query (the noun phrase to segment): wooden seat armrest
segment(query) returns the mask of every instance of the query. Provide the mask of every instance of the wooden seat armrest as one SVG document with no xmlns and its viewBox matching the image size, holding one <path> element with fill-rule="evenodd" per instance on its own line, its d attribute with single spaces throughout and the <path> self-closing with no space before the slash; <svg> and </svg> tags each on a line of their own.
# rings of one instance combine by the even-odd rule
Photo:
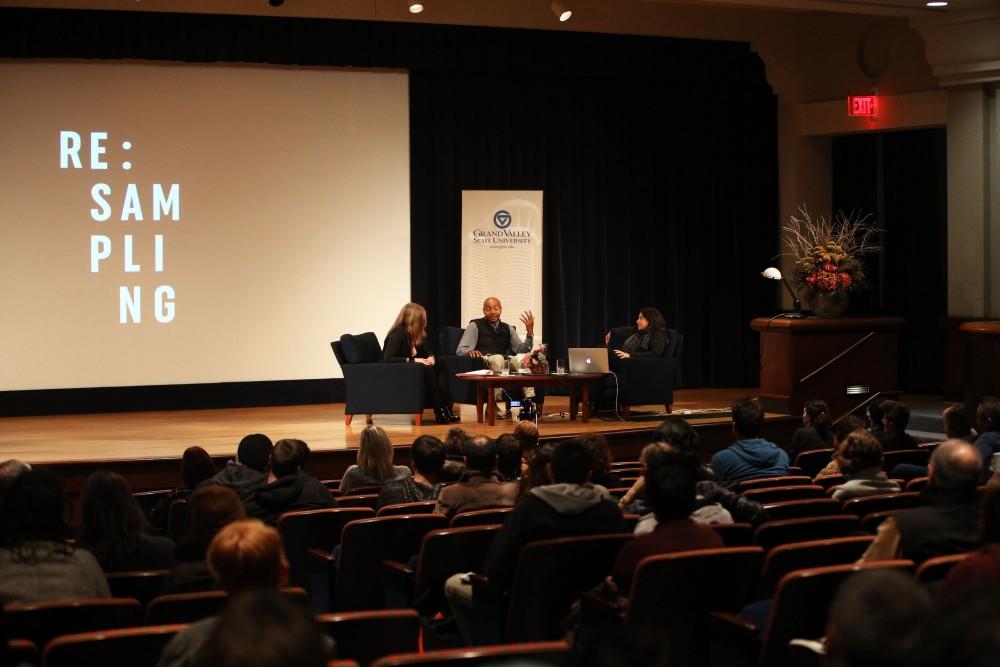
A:
<svg viewBox="0 0 1000 667">
<path fill-rule="evenodd" d="M 710 636 L 724 643 L 742 645 L 751 650 L 759 651 L 760 645 L 759 628 L 752 623 L 734 613 L 723 611 L 715 611 L 708 614 L 708 625 Z"/>
<path fill-rule="evenodd" d="M 416 572 L 403 563 L 393 560 L 382 560 L 383 574 L 390 574 L 402 576 L 412 579 Z"/>
<path fill-rule="evenodd" d="M 336 562 L 331 552 L 322 549 L 315 548 L 308 550 L 308 558 L 311 564 L 316 565 L 322 564 L 327 567 L 334 567 Z"/>
</svg>

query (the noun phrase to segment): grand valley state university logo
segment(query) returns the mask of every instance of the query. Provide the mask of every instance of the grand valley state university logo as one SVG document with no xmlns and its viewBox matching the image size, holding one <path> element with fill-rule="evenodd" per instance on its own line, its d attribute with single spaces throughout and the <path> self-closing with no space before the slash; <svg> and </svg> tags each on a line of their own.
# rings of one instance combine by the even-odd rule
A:
<svg viewBox="0 0 1000 667">
<path fill-rule="evenodd" d="M 493 216 L 493 223 L 496 229 L 474 229 L 472 233 L 474 244 L 485 244 L 494 247 L 511 247 L 531 243 L 531 232 L 527 229 L 510 229 L 513 219 L 509 211 L 501 209 L 495 212 Z"/>
</svg>

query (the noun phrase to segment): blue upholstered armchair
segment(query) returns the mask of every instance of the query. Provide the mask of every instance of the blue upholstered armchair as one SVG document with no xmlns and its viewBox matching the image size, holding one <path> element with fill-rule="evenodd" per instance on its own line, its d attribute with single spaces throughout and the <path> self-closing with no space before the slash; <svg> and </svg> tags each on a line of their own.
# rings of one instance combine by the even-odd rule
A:
<svg viewBox="0 0 1000 667">
<path fill-rule="evenodd" d="M 421 425 L 423 408 L 431 407 L 425 390 L 422 367 L 416 364 L 388 363 L 382 361 L 382 349 L 374 333 L 368 332 L 358 335 L 345 334 L 337 341 L 331 342 L 331 346 L 344 375 L 346 400 L 345 405 L 345 423 L 350 425 L 354 414 L 366 414 L 366 423 L 372 423 L 371 414 L 413 414 L 416 425 Z"/>
<path fill-rule="evenodd" d="M 668 344 L 662 357 L 633 357 L 626 359 L 618 359 L 610 350 L 621 349 L 626 339 L 632 332 L 632 327 L 620 327 L 611 330 L 612 337 L 609 346 L 609 353 L 611 360 L 611 370 L 618 375 L 618 402 L 622 408 L 624 415 L 628 415 L 629 407 L 633 405 L 663 405 L 667 413 L 672 410 L 673 390 L 677 379 L 683 345 L 684 336 L 673 329 L 668 329 Z M 602 400 L 614 402 L 615 382 L 613 377 L 607 377 L 604 383 Z"/>
<path fill-rule="evenodd" d="M 445 326 L 439 334 L 439 354 L 446 359 L 449 368 L 453 375 L 450 380 L 450 388 L 453 401 L 457 403 L 476 405 L 476 385 L 472 382 L 455 378 L 454 374 L 468 372 L 484 368 L 483 360 L 465 355 L 460 356 L 455 353 L 464 331 L 461 327 Z"/>
</svg>

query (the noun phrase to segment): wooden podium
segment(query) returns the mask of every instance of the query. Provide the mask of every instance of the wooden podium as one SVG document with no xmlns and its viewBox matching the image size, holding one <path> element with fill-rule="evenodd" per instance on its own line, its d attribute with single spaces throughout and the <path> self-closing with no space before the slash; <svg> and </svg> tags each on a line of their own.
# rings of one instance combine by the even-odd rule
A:
<svg viewBox="0 0 1000 667">
<path fill-rule="evenodd" d="M 798 319 L 772 318 L 755 318 L 751 324 L 752 329 L 760 333 L 760 368 L 761 400 L 767 410 L 799 414 L 808 398 L 819 398 L 827 401 L 834 419 L 859 408 L 874 397 L 895 398 L 901 393 L 898 387 L 898 334 L 905 326 L 905 319 L 892 317 L 828 319 L 810 317 Z"/>
</svg>

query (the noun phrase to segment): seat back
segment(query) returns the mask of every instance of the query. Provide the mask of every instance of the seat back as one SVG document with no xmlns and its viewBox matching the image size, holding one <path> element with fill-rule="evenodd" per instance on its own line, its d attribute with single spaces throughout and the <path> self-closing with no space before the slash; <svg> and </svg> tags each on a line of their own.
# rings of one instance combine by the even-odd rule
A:
<svg viewBox="0 0 1000 667">
<path fill-rule="evenodd" d="M 180 498 L 171 502 L 168 511 L 166 535 L 176 542 L 187 533 L 190 509 L 187 499 Z"/>
<path fill-rule="evenodd" d="M 899 464 L 904 463 L 922 466 L 927 466 L 931 452 L 931 448 L 917 448 L 911 449 L 888 451 L 884 452 L 882 469 L 890 473 L 894 467 Z"/>
<path fill-rule="evenodd" d="M 404 667 L 410 665 L 420 665 L 424 667 L 476 667 L 488 665 L 562 665 L 569 654 L 569 648 L 565 641 L 552 641 L 548 642 L 532 642 L 514 645 L 487 646 L 440 650 L 389 656 L 377 660 L 371 667 Z"/>
<path fill-rule="evenodd" d="M 451 519 L 450 526 L 454 528 L 468 526 L 502 524 L 506 518 L 508 513 L 514 508 L 508 507 L 494 508 L 464 512 L 457 514 Z"/>
<path fill-rule="evenodd" d="M 915 507 L 919 504 L 919 492 L 899 492 L 897 493 L 881 494 L 855 498 L 845 501 L 843 507 L 845 513 L 849 513 L 861 518 L 875 512 L 891 511 Z"/>
<path fill-rule="evenodd" d="M 866 535 L 844 537 L 793 543 L 776 546 L 769 551 L 765 560 L 756 596 L 760 599 L 772 598 L 778 583 L 787 574 L 795 570 L 824 566 L 846 564 L 856 562 L 872 542 L 874 538 Z"/>
<path fill-rule="evenodd" d="M 172 493 L 172 489 L 155 490 L 139 492 L 134 492 L 132 495 L 142 511 L 145 517 L 149 519 L 153 510 L 160 501 L 168 496 Z"/>
<path fill-rule="evenodd" d="M 767 512 L 769 520 L 778 520 L 819 516 L 829 516 L 841 514 L 842 508 L 840 502 L 827 498 L 808 498 L 801 500 L 794 500 L 763 504 L 764 508 Z"/>
<path fill-rule="evenodd" d="M 415 575 L 414 596 L 443 593 L 445 580 L 455 574 L 465 572 L 482 572 L 488 552 L 499 529 L 498 525 L 483 525 L 433 530 L 424 535 L 421 546 L 419 559 Z"/>
<path fill-rule="evenodd" d="M 285 552 L 289 565 L 289 583 L 294 586 L 309 587 L 309 566 L 308 553 L 310 549 L 321 549 L 329 553 L 340 541 L 343 527 L 352 520 L 374 517 L 374 511 L 364 507 L 337 507 L 312 510 L 295 511 L 283 514 L 278 518 L 276 527 L 282 538 Z"/>
<path fill-rule="evenodd" d="M 962 553 L 958 554 L 953 554 L 931 558 L 926 560 L 917 568 L 916 577 L 919 582 L 926 585 L 943 581 L 948 575 L 952 569 L 956 565 L 965 559 L 968 553 Z"/>
<path fill-rule="evenodd" d="M 146 623 L 149 625 L 188 624 L 220 613 L 228 598 L 228 594 L 221 590 L 162 595 L 154 598 L 149 604 L 146 610 Z"/>
<path fill-rule="evenodd" d="M 365 508 L 369 509 L 374 513 L 376 507 L 378 503 L 378 493 L 369 493 L 367 494 L 355 494 L 339 496 L 336 500 L 339 507 L 344 508 Z"/>
<path fill-rule="evenodd" d="M 571 605 L 582 592 L 598 584 L 611 573 L 614 561 L 622 546 L 633 538 L 632 534 L 618 533 L 611 534 L 556 538 L 529 543 L 521 550 L 510 596 L 505 637 L 506 642 L 539 641 L 561 637 L 563 633 L 559 623 L 568 613 Z"/>
<path fill-rule="evenodd" d="M 859 530 L 859 522 L 856 516 L 840 515 L 770 521 L 757 527 L 754 533 L 753 544 L 762 547 L 766 552 L 777 545 L 790 543 L 849 536 Z"/>
<path fill-rule="evenodd" d="M 4 618 L 6 637 L 12 639 L 27 639 L 40 648 L 45 646 L 51 639 L 60 635 L 142 625 L 142 613 L 140 604 L 137 600 L 129 598 L 105 598 L 101 599 L 76 599 L 34 603 L 10 603 L 4 607 Z"/>
<path fill-rule="evenodd" d="M 177 624 L 117 629 L 60 636 L 49 643 L 44 652 L 42 667 L 79 667 L 83 665 L 128 665 L 132 667 L 155 667 L 163 648 L 179 632 L 184 629 L 184 625 Z"/>
<path fill-rule="evenodd" d="M 337 561 L 334 606 L 337 611 L 367 610 L 383 608 L 384 604 L 382 576 L 382 560 L 393 560 L 404 562 L 419 552 L 423 536 L 429 531 L 448 527 L 448 519 L 441 514 L 420 514 L 370 518 L 350 522 L 343 529 L 340 554 Z"/>
<path fill-rule="evenodd" d="M 738 484 L 735 491 L 741 493 L 752 490 L 773 487 L 778 487 L 804 485 L 811 485 L 812 481 L 810 477 L 803 475 L 785 475 L 787 476 L 768 477 L 745 480 Z"/>
<path fill-rule="evenodd" d="M 419 639 L 420 625 L 417 612 L 411 609 L 392 609 L 321 614 L 316 617 L 324 632 L 334 640 L 338 658 L 355 660 L 360 665 L 368 665 L 378 658 L 393 654 L 414 652 L 419 649 Z"/>
<path fill-rule="evenodd" d="M 170 570 L 151 570 L 149 571 L 129 571 L 106 573 L 106 578 L 113 598 L 133 598 L 139 601 L 143 609 L 154 598 L 158 595 Z"/>
<path fill-rule="evenodd" d="M 394 516 L 408 514 L 427 514 L 432 513 L 436 505 L 436 500 L 427 500 L 412 502 L 386 505 L 378 509 L 376 516 Z"/>
<path fill-rule="evenodd" d="M 724 543 L 727 547 L 733 547 L 750 546 L 752 542 L 754 529 L 750 523 L 741 523 L 722 524 L 712 524 L 710 527 L 714 529 L 722 538 Z"/>
<path fill-rule="evenodd" d="M 743 493 L 745 498 L 761 503 L 768 503 L 811 498 L 826 498 L 826 493 L 822 486 L 807 484 L 805 485 L 775 486 L 749 490 Z"/>
<path fill-rule="evenodd" d="M 341 366 L 362 363 L 372 363 L 382 361 L 382 349 L 374 332 L 366 332 L 361 334 L 345 334 L 340 337 L 339 341 L 331 342 L 331 346 L 337 359 Z"/>
<path fill-rule="evenodd" d="M 442 355 L 455 355 L 459 343 L 464 332 L 464 328 L 453 326 L 445 326 L 440 331 L 438 337 L 438 353 Z"/>
<path fill-rule="evenodd" d="M 829 475 L 822 477 L 818 477 L 814 479 L 813 483 L 822 487 L 829 493 L 831 493 L 831 489 L 836 486 L 840 485 L 847 481 L 845 476 L 841 474 Z"/>
<path fill-rule="evenodd" d="M 834 452 L 833 448 L 805 451 L 798 454 L 793 464 L 802 469 L 803 473 L 810 477 L 815 477 L 830 461 Z"/>
<path fill-rule="evenodd" d="M 929 477 L 926 476 L 922 477 L 918 477 L 910 480 L 906 483 L 905 490 L 907 492 L 918 492 L 927 487 L 929 483 Z"/>
<path fill-rule="evenodd" d="M 788 643 L 796 638 L 816 638 L 824 635 L 829 608 L 839 586 L 852 574 L 859 571 L 891 569 L 913 572 L 912 561 L 902 560 L 860 564 L 845 564 L 793 571 L 782 578 L 777 587 L 767 628 L 764 633 L 764 639 L 759 664 L 778 667 L 790 666 Z"/>
</svg>

